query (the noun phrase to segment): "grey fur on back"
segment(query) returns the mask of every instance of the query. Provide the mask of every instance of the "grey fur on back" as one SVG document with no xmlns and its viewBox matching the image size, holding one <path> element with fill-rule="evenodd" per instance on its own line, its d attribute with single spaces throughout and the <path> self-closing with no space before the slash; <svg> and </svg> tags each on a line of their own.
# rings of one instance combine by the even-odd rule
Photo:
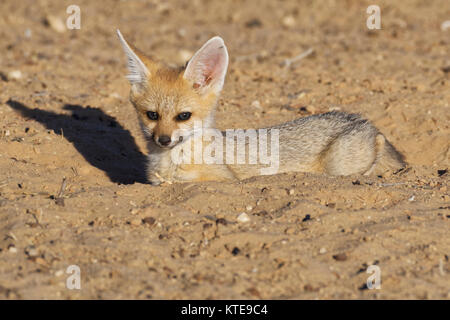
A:
<svg viewBox="0 0 450 320">
<path fill-rule="evenodd" d="M 269 132 L 274 129 L 279 129 L 279 151 L 280 159 L 279 172 L 290 172 L 294 171 L 305 172 L 321 172 L 333 175 L 367 174 L 380 174 L 388 170 L 397 171 L 405 166 L 403 157 L 369 121 L 356 114 L 350 114 L 336 111 L 327 113 L 309 116 L 268 128 Z M 255 167 L 245 165 L 240 167 L 232 165 L 232 168 L 241 179 L 255 174 Z"/>
</svg>

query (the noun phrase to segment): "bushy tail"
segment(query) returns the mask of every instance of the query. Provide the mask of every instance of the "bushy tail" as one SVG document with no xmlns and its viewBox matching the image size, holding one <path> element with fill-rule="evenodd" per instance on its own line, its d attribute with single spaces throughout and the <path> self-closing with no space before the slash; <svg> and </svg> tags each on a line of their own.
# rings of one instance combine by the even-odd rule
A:
<svg viewBox="0 0 450 320">
<path fill-rule="evenodd" d="M 366 175 L 373 174 L 380 175 L 388 171 L 395 172 L 405 167 L 406 163 L 403 155 L 398 151 L 394 147 L 380 132 L 376 137 L 375 146 L 377 156 L 375 161 L 372 167 L 365 173 Z"/>
</svg>

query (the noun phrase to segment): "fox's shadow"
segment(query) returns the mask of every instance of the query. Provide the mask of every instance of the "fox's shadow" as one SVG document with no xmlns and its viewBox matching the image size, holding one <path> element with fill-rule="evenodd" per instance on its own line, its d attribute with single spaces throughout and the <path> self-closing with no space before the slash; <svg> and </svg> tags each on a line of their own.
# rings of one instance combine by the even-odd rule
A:
<svg viewBox="0 0 450 320">
<path fill-rule="evenodd" d="M 113 117 L 109 116 L 99 109 L 90 107 L 84 107 L 77 105 L 65 104 L 62 109 L 71 110 L 71 115 L 59 114 L 53 112 L 37 109 L 32 109 L 16 101 L 10 100 L 6 103 L 27 118 L 33 119 L 45 125 L 48 129 L 52 129 L 57 134 L 61 135 L 73 144 L 76 148 L 90 164 L 104 171 L 113 182 L 124 184 L 131 184 L 136 182 L 143 183 L 147 183 L 145 172 L 146 160 L 145 156 L 139 149 L 129 131 L 123 128 Z"/>
</svg>

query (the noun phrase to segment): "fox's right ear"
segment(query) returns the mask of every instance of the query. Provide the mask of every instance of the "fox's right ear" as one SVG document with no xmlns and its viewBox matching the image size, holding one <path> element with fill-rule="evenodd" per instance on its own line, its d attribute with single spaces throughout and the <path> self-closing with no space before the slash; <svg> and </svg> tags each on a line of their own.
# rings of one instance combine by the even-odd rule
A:
<svg viewBox="0 0 450 320">
<path fill-rule="evenodd" d="M 144 63 L 138 55 L 132 49 L 125 40 L 119 30 L 117 30 L 117 34 L 127 58 L 128 75 L 126 76 L 129 81 L 131 85 L 133 90 L 137 90 L 138 91 L 143 88 L 146 84 L 150 73 L 148 69 Z"/>
</svg>

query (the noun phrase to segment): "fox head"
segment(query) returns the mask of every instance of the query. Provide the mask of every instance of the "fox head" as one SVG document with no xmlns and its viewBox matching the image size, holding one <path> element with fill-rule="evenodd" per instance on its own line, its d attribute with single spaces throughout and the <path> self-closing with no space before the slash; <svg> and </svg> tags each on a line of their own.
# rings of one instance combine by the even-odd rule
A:
<svg viewBox="0 0 450 320">
<path fill-rule="evenodd" d="M 194 133 L 194 122 L 201 121 L 204 128 L 213 126 L 215 108 L 217 100 L 222 89 L 228 65 L 228 55 L 226 47 L 221 37 L 214 37 L 208 41 L 194 54 L 185 67 L 176 69 L 167 67 L 161 63 L 147 57 L 126 42 L 119 30 L 116 31 L 127 58 L 127 64 L 129 73 L 127 77 L 131 85 L 130 100 L 136 109 L 138 113 L 142 128 L 147 139 L 152 139 L 160 148 L 171 148 Z"/>
</svg>

